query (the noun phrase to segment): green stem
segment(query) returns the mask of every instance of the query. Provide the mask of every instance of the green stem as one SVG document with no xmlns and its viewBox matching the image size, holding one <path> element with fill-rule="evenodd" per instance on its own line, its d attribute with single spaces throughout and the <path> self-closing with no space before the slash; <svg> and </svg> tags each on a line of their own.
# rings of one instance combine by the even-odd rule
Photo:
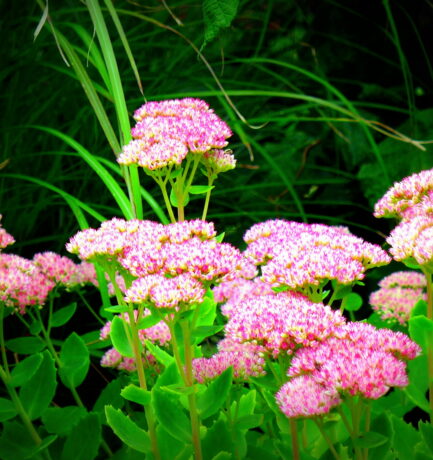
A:
<svg viewBox="0 0 433 460">
<path fill-rule="evenodd" d="M 209 206 L 210 198 L 212 190 L 211 189 L 206 192 L 206 194 L 205 201 L 202 216 L 202 220 L 206 220 L 206 218 Z M 209 178 L 208 180 L 208 184 L 210 188 L 213 184 L 213 178 Z"/>
<path fill-rule="evenodd" d="M 333 443 L 326 432 L 323 426 L 323 423 L 320 417 L 314 417 L 313 419 L 317 426 L 318 426 L 319 430 L 326 442 L 331 452 L 336 460 L 340 460 L 340 456 L 339 455 L 336 451 L 334 447 Z"/>
<path fill-rule="evenodd" d="M 128 312 L 130 328 L 130 335 L 126 323 L 125 317 L 123 317 L 126 335 L 133 351 L 140 387 L 147 391 L 147 384 L 145 376 L 142 356 L 140 348 L 142 347 L 139 338 L 137 324 L 141 317 L 138 317 L 136 322 L 132 303 L 128 305 Z M 149 435 L 155 460 L 159 460 L 161 458 L 157 441 L 155 416 L 152 405 L 148 404 L 143 406 L 148 427 Z M 125 306 L 126 304 L 123 298 L 123 295 L 119 287 L 116 282 L 114 270 L 110 269 L 110 267 L 106 267 L 106 270 L 113 285 L 117 301 L 119 305 Z"/>
<path fill-rule="evenodd" d="M 200 436 L 200 423 L 198 415 L 196 397 L 196 393 L 195 390 L 188 394 L 189 409 L 191 424 L 192 438 L 195 455 L 194 460 L 201 460 L 202 456 Z M 192 366 L 193 352 L 193 347 L 191 344 L 191 338 L 190 327 L 188 321 L 181 321 L 181 325 L 183 333 L 185 360 L 185 378 L 186 376 L 185 385 L 188 387 L 194 387 Z"/>
<path fill-rule="evenodd" d="M 14 387 L 9 384 L 10 376 L 5 346 L 3 323 L 4 313 L 4 303 L 0 301 L 0 340 L 1 354 L 3 363 L 0 367 L 0 377 L 3 382 L 10 397 L 19 416 L 34 442 L 38 447 L 42 442 L 42 441 L 26 411 L 23 406 L 21 401 Z M 42 454 L 48 460 L 52 460 L 49 453 L 46 449 Z"/>
<path fill-rule="evenodd" d="M 176 218 L 175 218 L 171 204 L 167 192 L 166 185 L 167 181 L 162 180 L 159 176 L 153 174 L 150 176 L 152 176 L 159 186 L 161 190 L 166 208 L 168 212 L 170 219 L 172 223 L 176 222 Z"/>
<path fill-rule="evenodd" d="M 290 429 L 291 434 L 292 448 L 293 460 L 300 460 L 299 443 L 297 428 L 297 424 L 296 420 L 292 419 L 289 419 Z"/>
<path fill-rule="evenodd" d="M 100 324 L 104 325 L 105 323 L 93 309 L 91 306 L 87 301 L 81 292 L 81 289 L 78 288 L 76 291 L 80 298 L 83 303 L 89 311 Z"/>
<path fill-rule="evenodd" d="M 430 423 L 433 424 L 433 346 L 432 333 L 431 331 L 427 333 L 427 351 L 428 373 L 428 379 L 429 385 L 428 385 L 430 413 Z M 424 275 L 426 276 L 427 286 L 427 318 L 433 321 L 433 294 L 432 277 L 432 273 L 427 270 L 423 270 Z"/>
</svg>

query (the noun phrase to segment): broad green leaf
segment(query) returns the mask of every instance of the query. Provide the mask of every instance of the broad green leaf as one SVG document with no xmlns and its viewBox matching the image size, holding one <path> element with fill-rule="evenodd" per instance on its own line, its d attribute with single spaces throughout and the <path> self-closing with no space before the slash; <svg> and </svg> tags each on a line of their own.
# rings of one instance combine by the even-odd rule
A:
<svg viewBox="0 0 433 460">
<path fill-rule="evenodd" d="M 392 424 L 393 430 L 393 435 L 391 441 L 392 448 L 396 451 L 398 459 L 411 459 L 413 454 L 413 448 L 421 439 L 420 433 L 416 431 L 412 425 L 408 424 L 403 420 L 391 414 L 390 419 Z"/>
<path fill-rule="evenodd" d="M 151 401 L 151 394 L 150 392 L 139 387 L 133 384 L 131 384 L 126 387 L 122 389 L 121 394 L 122 397 L 128 400 L 136 403 L 145 406 L 149 405 Z"/>
<path fill-rule="evenodd" d="M 221 233 L 215 237 L 215 239 L 218 243 L 222 243 L 224 239 L 225 235 L 225 232 L 223 232 Z"/>
<path fill-rule="evenodd" d="M 213 185 L 194 185 L 189 187 L 188 192 L 191 194 L 204 194 L 216 187 Z"/>
<path fill-rule="evenodd" d="M 358 311 L 361 307 L 363 302 L 362 298 L 359 294 L 353 293 L 351 292 L 344 297 L 341 304 L 341 308 L 348 311 Z"/>
<path fill-rule="evenodd" d="M 17 415 L 17 411 L 13 403 L 9 400 L 4 398 L 0 398 L 0 422 L 3 422 L 12 418 L 16 416 Z"/>
<path fill-rule="evenodd" d="M 51 320 L 51 326 L 54 327 L 58 327 L 62 326 L 68 322 L 71 319 L 75 312 L 77 307 L 77 306 L 76 302 L 72 303 L 68 306 L 61 309 L 55 312 L 54 313 Z"/>
<path fill-rule="evenodd" d="M 239 0 L 203 0 L 203 15 L 205 27 L 204 40 L 202 48 L 209 42 L 216 38 L 222 29 L 229 27 L 236 15 L 239 3 Z"/>
<path fill-rule="evenodd" d="M 189 453 L 188 459 L 192 454 L 192 446 L 180 441 L 172 436 L 160 425 L 158 425 L 156 431 L 159 449 L 160 449 L 161 460 L 169 460 L 178 459 L 182 454 L 185 448 L 186 448 Z"/>
<path fill-rule="evenodd" d="M 236 409 L 238 417 L 241 417 L 253 414 L 256 406 L 256 398 L 257 394 L 256 390 L 252 389 L 245 394 L 241 396 L 238 403 L 237 402 L 238 407 Z"/>
<path fill-rule="evenodd" d="M 21 338 L 17 338 L 6 341 L 6 348 L 15 353 L 22 354 L 30 354 L 42 351 L 46 346 L 39 338 L 35 337 L 23 337 Z"/>
<path fill-rule="evenodd" d="M 425 353 L 427 352 L 427 347 L 432 345 L 433 339 L 433 321 L 423 315 L 414 316 L 409 319 L 409 329 L 410 337 L 416 342 L 420 345 Z"/>
<path fill-rule="evenodd" d="M 177 208 L 179 205 L 178 200 L 173 188 L 172 188 L 170 192 L 170 201 L 171 205 Z M 188 205 L 189 201 L 189 195 L 188 193 L 186 194 L 183 193 L 183 203 L 182 203 L 184 207 Z"/>
<path fill-rule="evenodd" d="M 121 375 L 116 379 L 107 384 L 105 388 L 103 389 L 94 405 L 92 410 L 101 413 L 105 413 L 105 406 L 110 405 L 116 409 L 121 409 L 124 405 L 125 401 L 120 395 L 122 387 L 129 383 L 129 378 L 123 375 Z"/>
<path fill-rule="evenodd" d="M 128 311 L 128 306 L 126 305 L 120 306 L 122 305 L 116 305 L 114 306 L 106 307 L 105 306 L 104 311 L 112 313 L 124 313 Z"/>
<path fill-rule="evenodd" d="M 49 433 L 56 434 L 60 436 L 63 436 L 69 433 L 72 429 L 79 421 L 82 418 L 86 415 L 86 409 L 82 407 L 72 406 L 68 406 L 64 407 L 51 407 L 46 410 L 43 415 L 42 418 L 45 428 Z"/>
<path fill-rule="evenodd" d="M 72 431 L 66 439 L 60 460 L 68 460 L 72 459 L 77 460 L 92 460 L 97 456 L 101 439 L 101 426 L 99 416 L 94 413 L 90 413 L 79 420 L 77 425 L 73 427 Z"/>
<path fill-rule="evenodd" d="M 105 407 L 105 412 L 108 424 L 116 435 L 127 445 L 133 449 L 143 453 L 150 452 L 151 448 L 150 438 L 147 432 L 142 429 L 134 422 L 130 418 L 126 416 L 119 410 L 114 409 L 113 407 L 109 405 Z"/>
<path fill-rule="evenodd" d="M 35 373 L 39 367 L 42 362 L 43 358 L 42 353 L 38 353 L 28 357 L 16 365 L 11 374 L 12 380 L 8 383 L 15 387 L 21 386 L 31 378 Z"/>
<path fill-rule="evenodd" d="M 31 457 L 36 445 L 25 427 L 19 423 L 13 421 L 4 423 L 2 433 L 0 439 L 0 458 L 3 460 L 22 460 Z"/>
<path fill-rule="evenodd" d="M 418 429 L 421 434 L 426 446 L 427 446 L 431 453 L 432 456 L 433 454 L 433 427 L 430 423 L 426 423 L 421 421 L 418 424 Z"/>
<path fill-rule="evenodd" d="M 83 382 L 87 374 L 90 364 L 89 351 L 81 337 L 74 332 L 66 339 L 61 348 L 60 359 L 62 364 L 59 370 L 59 374 L 64 385 L 69 388 L 76 388 Z"/>
<path fill-rule="evenodd" d="M 191 435 L 190 422 L 183 409 L 177 397 L 173 393 L 169 393 L 159 388 L 154 387 L 152 391 L 152 397 L 155 414 L 159 422 L 168 433 L 175 438 L 180 441 L 187 443 L 191 443 Z"/>
<path fill-rule="evenodd" d="M 110 337 L 112 341 L 114 348 L 122 355 L 128 357 L 134 357 L 134 353 L 131 345 L 128 339 L 125 329 L 128 330 L 129 336 L 131 333 L 130 326 L 118 316 L 113 318 L 111 325 Z"/>
<path fill-rule="evenodd" d="M 42 329 L 42 325 L 40 321 L 35 319 L 30 323 L 29 330 L 29 331 L 32 335 L 36 336 L 40 333 Z"/>
<path fill-rule="evenodd" d="M 353 440 L 353 444 L 355 447 L 366 448 L 372 448 L 377 447 L 384 444 L 388 441 L 388 437 L 376 432 L 369 431 L 360 435 Z"/>
<path fill-rule="evenodd" d="M 151 327 L 160 322 L 161 320 L 160 316 L 155 314 L 156 315 L 150 315 L 145 317 L 140 320 L 137 326 L 138 329 L 146 329 Z"/>
<path fill-rule="evenodd" d="M 231 453 L 223 451 L 222 451 L 217 454 L 217 455 L 212 458 L 212 460 L 229 460 L 233 458 L 233 456 Z"/>
<path fill-rule="evenodd" d="M 224 330 L 224 325 L 217 325 L 213 326 L 199 326 L 195 328 L 192 334 L 192 338 L 196 338 L 196 343 L 198 344 L 202 342 L 205 338 L 210 337 L 216 334 L 222 330 L 223 328 Z"/>
<path fill-rule="evenodd" d="M 57 384 L 56 379 L 56 370 L 54 365 L 54 361 L 49 351 L 45 350 L 42 354 L 43 356 L 43 360 L 36 372 L 25 384 L 21 386 L 19 394 L 22 404 L 30 419 L 33 420 L 41 416 L 50 404 L 54 396 Z"/>
<path fill-rule="evenodd" d="M 166 367 L 162 374 L 160 374 L 155 384 L 155 387 L 162 387 L 167 386 L 173 384 L 177 384 L 181 385 L 183 383 L 176 364 L 173 359 L 173 362 Z"/>
<path fill-rule="evenodd" d="M 204 420 L 217 412 L 222 406 L 226 400 L 232 384 L 233 374 L 233 368 L 229 367 L 209 385 L 205 392 L 198 396 L 197 404 L 201 419 Z"/>
<path fill-rule="evenodd" d="M 413 309 L 411 310 L 410 315 L 411 317 L 418 316 L 426 316 L 427 314 L 427 303 L 425 300 L 421 299 L 415 304 L 415 305 Z"/>
<path fill-rule="evenodd" d="M 261 414 L 252 414 L 250 415 L 245 415 L 236 419 L 236 429 L 241 430 L 247 430 L 260 426 L 263 422 L 265 417 Z"/>
<path fill-rule="evenodd" d="M 162 364 L 167 367 L 168 366 L 172 363 L 174 362 L 174 357 L 172 356 L 161 348 L 148 340 L 145 340 L 145 344 L 150 353 L 154 356 L 156 360 Z"/>
<path fill-rule="evenodd" d="M 221 452 L 235 452 L 234 443 L 229 429 L 225 420 L 220 418 L 214 422 L 212 426 L 208 430 L 202 442 L 202 449 L 204 457 L 204 460 L 211 460 Z"/>
</svg>

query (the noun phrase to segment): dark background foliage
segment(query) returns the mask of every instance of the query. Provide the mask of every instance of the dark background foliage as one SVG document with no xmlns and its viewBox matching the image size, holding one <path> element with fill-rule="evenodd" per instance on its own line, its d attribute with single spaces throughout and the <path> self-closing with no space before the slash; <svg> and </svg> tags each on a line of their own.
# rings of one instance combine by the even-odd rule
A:
<svg viewBox="0 0 433 460">
<path fill-rule="evenodd" d="M 274 1 L 241 1 L 231 27 L 220 30 L 217 38 L 203 47 L 202 52 L 236 107 L 249 122 L 246 126 L 233 112 L 209 71 L 185 37 L 198 47 L 202 46 L 205 29 L 201 2 L 167 1 L 170 12 L 159 2 L 115 2 L 139 70 L 145 96 L 148 100 L 190 96 L 205 98 L 220 116 L 227 120 L 235 132 L 231 145 L 238 160 L 238 169 L 221 176 L 212 200 L 209 219 L 214 221 L 229 241 L 240 243 L 244 231 L 254 222 L 276 217 L 348 225 L 353 232 L 375 242 L 381 243 L 391 224 L 372 218 L 373 203 L 393 182 L 413 172 L 432 167 L 432 148 L 425 144 L 426 151 L 384 135 L 346 117 L 325 104 L 301 99 L 306 96 L 358 111 L 358 115 L 398 130 L 413 139 L 428 140 L 433 138 L 433 87 L 431 25 L 433 6 L 428 0 L 410 1 Z M 0 200 L 4 226 L 16 239 L 15 252 L 28 256 L 42 250 L 64 251 L 64 244 L 79 227 L 64 200 L 55 192 L 30 181 L 28 177 L 40 179 L 61 189 L 91 205 L 108 218 L 120 214 L 99 178 L 60 140 L 30 125 L 51 126 L 74 138 L 94 154 L 114 161 L 114 157 L 83 91 L 72 70 L 64 64 L 49 28 L 44 28 L 34 43 L 33 34 L 43 11 L 34 2 L 3 2 L 1 9 L 2 82 Z M 95 84 L 103 86 L 100 75 L 87 59 L 89 48 L 78 35 L 78 25 L 92 37 L 92 25 L 86 9 L 77 1 L 50 2 L 50 15 L 54 24 L 74 45 Z M 117 57 L 130 114 L 144 102 L 117 34 L 107 14 L 106 19 Z M 143 173 L 142 185 L 159 199 L 159 192 Z M 113 123 L 115 116 L 111 101 L 102 98 Z M 150 209 L 146 209 L 146 218 L 157 219 Z M 193 202 L 187 216 L 196 218 Z M 347 102 L 338 98 L 334 90 L 339 90 Z M 136 14 L 160 23 L 149 22 Z M 184 24 L 178 26 L 172 16 Z"/>
</svg>

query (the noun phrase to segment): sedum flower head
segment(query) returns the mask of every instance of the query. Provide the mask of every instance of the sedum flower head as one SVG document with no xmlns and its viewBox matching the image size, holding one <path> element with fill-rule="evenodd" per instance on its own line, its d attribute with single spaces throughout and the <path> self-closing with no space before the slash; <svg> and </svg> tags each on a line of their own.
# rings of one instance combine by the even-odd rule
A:
<svg viewBox="0 0 433 460">
<path fill-rule="evenodd" d="M 289 417 L 307 417 L 325 413 L 340 403 L 345 395 L 376 399 L 386 394 L 391 387 L 403 387 L 408 385 L 405 360 L 416 358 L 421 349 L 404 334 L 385 329 L 378 330 L 366 323 L 347 323 L 339 328 L 336 334 L 313 346 L 300 349 L 293 357 L 288 373 L 291 380 L 281 388 L 276 397 L 282 411 Z"/>
<path fill-rule="evenodd" d="M 205 291 L 201 283 L 186 273 L 170 278 L 158 274 L 150 275 L 134 280 L 131 287 L 126 291 L 126 295 L 124 299 L 127 302 L 138 303 L 149 302 L 158 308 L 178 309 L 182 309 L 182 307 L 202 302 L 204 297 Z"/>
<path fill-rule="evenodd" d="M 16 255 L 8 254 L 0 254 L 0 301 L 4 302 L 6 306 L 16 309 L 19 313 L 24 314 L 27 306 L 40 306 L 44 304 L 49 293 L 53 289 L 55 285 L 33 262 L 29 260 Z"/>
<path fill-rule="evenodd" d="M 431 213 L 433 194 L 433 170 L 425 170 L 418 173 L 414 174 L 405 178 L 400 182 L 396 182 L 376 204 L 374 213 L 375 217 L 396 217 L 402 219 L 408 219 L 420 214 Z"/>
<path fill-rule="evenodd" d="M 229 164 L 233 162 L 228 153 L 223 152 L 217 153 L 227 145 L 227 138 L 233 135 L 228 125 L 217 116 L 204 100 L 189 98 L 185 98 L 158 102 L 154 101 L 146 103 L 135 112 L 134 117 L 137 122 L 131 131 L 134 139 L 124 147 L 122 152 L 118 159 L 119 163 L 124 165 L 137 164 L 149 170 L 153 170 L 180 164 L 188 153 L 197 154 L 206 154 L 210 164 L 216 168 L 215 173 L 230 169 Z"/>
<path fill-rule="evenodd" d="M 46 276 L 57 285 L 62 285 L 70 288 L 78 285 L 96 282 L 96 274 L 93 265 L 88 263 L 75 264 L 73 261 L 66 257 L 61 256 L 53 252 L 46 252 L 42 253 L 38 253 L 34 256 L 33 261 Z"/>
<path fill-rule="evenodd" d="M 226 338 L 219 342 L 218 347 L 218 352 L 210 358 L 195 358 L 192 362 L 194 378 L 200 383 L 203 383 L 213 379 L 225 371 L 228 367 L 233 366 L 233 377 L 240 380 L 247 380 L 249 376 L 257 377 L 265 374 L 264 368 L 265 364 L 261 347 L 252 343 L 240 343 Z"/>
<path fill-rule="evenodd" d="M 391 259 L 379 246 L 368 243 L 352 234 L 344 227 L 333 227 L 321 224 L 309 224 L 279 220 L 273 220 L 257 224 L 247 231 L 243 239 L 249 244 L 244 254 L 257 265 L 262 265 L 262 279 L 273 286 L 287 286 L 293 289 L 303 289 L 312 285 L 319 286 L 329 280 L 335 280 L 341 284 L 349 284 L 364 278 L 366 270 L 375 267 L 389 263 Z"/>
<path fill-rule="evenodd" d="M 342 402 L 341 398 L 337 391 L 322 384 L 312 377 L 308 375 L 302 375 L 292 379 L 281 387 L 276 396 L 276 401 L 281 410 L 288 418 L 311 417 L 328 413 L 334 407 L 338 405 Z"/>
<path fill-rule="evenodd" d="M 345 323 L 345 319 L 339 311 L 334 311 L 329 307 L 319 303 L 314 303 L 302 294 L 290 291 L 268 294 L 260 296 L 243 298 L 236 306 L 232 306 L 229 319 L 225 327 L 226 336 L 236 342 L 250 342 L 260 345 L 275 358 L 281 353 L 292 354 L 293 350 L 301 346 L 311 346 L 333 334 L 338 327 Z"/>
<path fill-rule="evenodd" d="M 13 237 L 13 236 L 6 232 L 6 230 L 0 225 L 0 250 L 16 242 Z M 0 220 L 1 222 L 2 215 L 0 215 Z"/>
<path fill-rule="evenodd" d="M 407 325 L 412 309 L 420 299 L 427 300 L 427 295 L 425 291 L 426 285 L 426 279 L 424 275 L 420 273 L 412 271 L 402 271 L 396 272 L 382 279 L 379 284 L 380 290 L 371 293 L 369 301 L 374 310 L 378 312 L 383 320 L 392 320 L 397 321 L 403 325 Z"/>
<path fill-rule="evenodd" d="M 422 266 L 431 264 L 433 261 L 433 215 L 418 215 L 409 220 L 403 220 L 397 225 L 386 240 L 390 246 L 390 251 L 396 261 L 414 261 Z"/>
</svg>

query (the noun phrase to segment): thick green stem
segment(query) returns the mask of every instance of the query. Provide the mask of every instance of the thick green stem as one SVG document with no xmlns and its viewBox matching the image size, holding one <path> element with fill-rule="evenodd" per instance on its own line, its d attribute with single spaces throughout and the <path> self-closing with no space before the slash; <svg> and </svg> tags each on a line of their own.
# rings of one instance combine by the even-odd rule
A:
<svg viewBox="0 0 433 460">
<path fill-rule="evenodd" d="M 200 436 L 200 421 L 198 415 L 196 397 L 195 389 L 188 394 L 189 408 L 193 443 L 195 455 L 194 460 L 201 460 L 202 456 Z M 188 387 L 194 387 L 192 366 L 193 352 L 193 347 L 191 343 L 191 339 L 190 326 L 188 321 L 182 321 L 181 325 L 183 333 L 185 360 L 185 385 Z"/>
<path fill-rule="evenodd" d="M 211 189 L 206 192 L 206 194 L 205 201 L 202 216 L 202 220 L 206 220 L 207 213 L 208 211 L 211 193 L 212 190 Z M 209 178 L 208 183 L 209 187 L 211 187 L 213 183 L 213 179 Z"/>
<path fill-rule="evenodd" d="M 290 429 L 291 434 L 292 448 L 293 460 L 300 460 L 299 444 L 297 428 L 297 424 L 296 420 L 293 419 L 289 419 Z"/>
<path fill-rule="evenodd" d="M 332 441 L 329 437 L 325 430 L 323 426 L 323 423 L 320 417 L 317 417 L 313 418 L 314 421 L 318 427 L 330 450 L 336 460 L 340 460 L 340 456 L 339 455 L 336 451 Z"/>
<path fill-rule="evenodd" d="M 428 373 L 428 389 L 429 395 L 430 417 L 430 423 L 433 424 L 433 344 L 432 333 L 430 330 L 427 334 L 427 351 Z M 433 321 L 433 294 L 432 277 L 432 273 L 427 270 L 423 270 L 424 275 L 426 276 L 427 284 L 427 318 Z"/>
</svg>

